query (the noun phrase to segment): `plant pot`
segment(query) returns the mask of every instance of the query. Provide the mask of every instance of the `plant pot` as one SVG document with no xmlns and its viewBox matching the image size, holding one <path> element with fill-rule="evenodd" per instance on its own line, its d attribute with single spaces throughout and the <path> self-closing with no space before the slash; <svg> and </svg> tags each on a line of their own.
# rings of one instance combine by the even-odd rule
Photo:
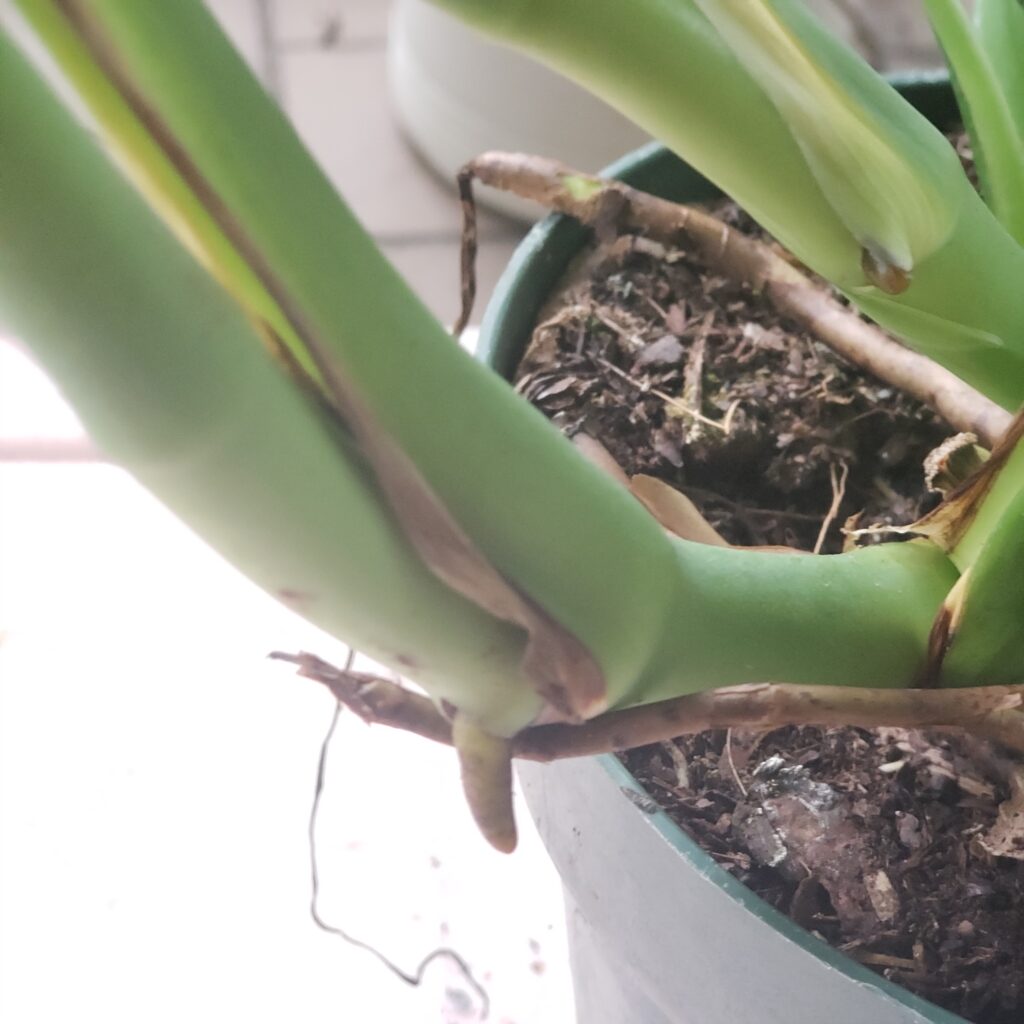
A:
<svg viewBox="0 0 1024 1024">
<path fill-rule="evenodd" d="M 590 171 L 648 140 L 650 135 L 577 84 L 520 53 L 492 41 L 426 0 L 398 0 L 391 14 L 388 53 L 388 73 L 392 106 L 404 133 L 429 166 L 449 183 L 463 164 L 485 150 L 498 149 L 542 153 Z M 494 189 L 481 189 L 480 201 L 500 212 L 531 223 L 543 212 L 537 205 Z"/>
<path fill-rule="evenodd" d="M 639 785 L 615 757 L 565 761 L 551 766 L 522 765 L 518 773 L 537 825 L 564 883 L 579 1024 L 927 1024 L 964 1024 L 962 1018 L 931 1005 L 840 954 L 775 911 L 717 865 L 671 819 L 643 795 Z M 519 247 L 497 288 L 481 327 L 479 356 L 499 372 L 510 377 L 531 333 L 537 312 L 587 235 L 583 227 L 554 215 L 536 226 Z M 651 144 L 622 159 L 604 172 L 640 188 L 676 200 L 703 200 L 719 194 L 708 182 L 658 144 Z M 945 78 L 916 76 L 896 81 L 903 94 L 937 124 L 953 124 L 959 114 Z"/>
<path fill-rule="evenodd" d="M 582 87 L 526 55 L 496 43 L 426 0 L 396 0 L 391 15 L 388 40 L 388 77 L 392 106 L 406 137 L 432 169 L 449 182 L 464 163 L 485 150 L 498 149 L 544 154 L 589 172 L 649 139 L 649 135 Z M 852 5 L 831 0 L 809 0 L 812 7 L 830 29 L 859 48 L 881 68 L 942 63 L 928 23 L 920 9 L 920 0 L 892 0 L 872 11 L 873 0 L 858 0 Z M 505 214 L 530 222 L 538 217 L 539 206 L 498 190 L 479 188 L 481 202 Z"/>
</svg>

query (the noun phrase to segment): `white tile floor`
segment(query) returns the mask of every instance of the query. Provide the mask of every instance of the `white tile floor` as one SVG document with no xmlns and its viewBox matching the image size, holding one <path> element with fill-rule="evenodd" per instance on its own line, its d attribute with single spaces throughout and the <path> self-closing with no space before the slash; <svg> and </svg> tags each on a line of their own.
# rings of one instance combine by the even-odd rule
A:
<svg viewBox="0 0 1024 1024">
<path fill-rule="evenodd" d="M 471 1022 L 479 1019 L 459 973 L 443 962 L 432 968 L 422 990 L 407 989 L 367 956 L 314 929 L 307 915 L 309 881 L 305 832 L 319 743 L 334 704 L 326 694 L 264 658 L 269 648 L 310 649 L 340 660 L 340 646 L 264 596 L 196 539 L 121 471 L 103 464 L 0 463 L 0 1019 L 21 1024 L 99 1018 L 110 1024 L 233 1021 Z M 521 808 L 524 841 L 511 859 L 492 852 L 475 833 L 462 803 L 451 752 L 343 718 L 332 751 L 320 830 L 324 917 L 385 950 L 408 970 L 437 943 L 453 944 L 471 963 L 492 996 L 494 1021 L 518 1024 L 564 1024 L 572 1018 L 559 884 Z M 78 425 L 40 375 L 8 346 L 0 364 L 0 427 L 15 434 L 30 428 L 75 441 Z"/>
</svg>

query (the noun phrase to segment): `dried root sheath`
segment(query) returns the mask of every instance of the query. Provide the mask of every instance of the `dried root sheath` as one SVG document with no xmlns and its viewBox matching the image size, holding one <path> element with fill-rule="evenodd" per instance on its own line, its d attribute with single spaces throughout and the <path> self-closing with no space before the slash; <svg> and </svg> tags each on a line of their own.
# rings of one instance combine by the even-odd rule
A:
<svg viewBox="0 0 1024 1024">
<path fill-rule="evenodd" d="M 517 836 L 512 804 L 511 741 L 489 735 L 457 712 L 450 722 L 428 698 L 404 688 L 396 682 L 353 670 L 349 667 L 339 668 L 309 653 L 288 654 L 273 651 L 271 657 L 297 666 L 299 675 L 323 683 L 338 701 L 368 723 L 386 725 L 455 747 L 459 757 L 464 791 L 473 817 L 486 839 L 500 852 L 512 852 L 516 846 Z"/>
<path fill-rule="evenodd" d="M 452 725 L 429 698 L 409 690 L 392 681 L 370 674 L 339 668 L 312 654 L 301 652 L 297 654 L 274 652 L 269 657 L 296 665 L 300 676 L 323 684 L 338 701 L 369 724 L 380 724 L 403 730 L 442 744 L 452 745 Z"/>
<path fill-rule="evenodd" d="M 513 740 L 513 756 L 540 762 L 612 752 L 715 728 L 767 729 L 789 725 L 931 728 L 952 728 L 999 742 L 1024 753 L 1024 686 L 996 686 L 959 689 L 870 689 L 782 684 L 751 684 L 684 696 L 671 700 L 607 713 L 580 725 L 543 725 L 524 730 Z M 451 723 L 428 699 L 387 680 L 339 669 L 310 654 L 280 655 L 275 656 L 299 666 L 299 674 L 324 684 L 335 696 L 370 723 L 400 728 L 442 743 L 452 744 Z"/>
<path fill-rule="evenodd" d="M 961 541 L 971 526 L 980 507 L 1019 444 L 1024 443 L 1024 407 L 1009 422 L 1006 429 L 993 446 L 990 456 L 965 480 L 948 493 L 940 505 L 921 519 L 905 528 L 897 528 L 894 532 L 912 533 L 928 537 L 946 551 L 952 551 Z"/>
<path fill-rule="evenodd" d="M 972 432 L 990 449 L 1009 424 L 1010 414 L 945 369 L 896 342 L 837 301 L 833 296 L 764 244 L 739 233 L 708 213 L 645 194 L 626 185 L 580 173 L 552 159 L 489 151 L 467 164 L 459 176 L 464 210 L 470 211 L 469 182 L 474 178 L 577 218 L 588 225 L 605 227 L 611 210 L 619 224 L 671 244 L 684 236 L 691 249 L 714 270 L 766 293 L 779 312 L 795 320 L 849 361 L 929 405 L 958 430 Z M 472 241 L 467 240 L 463 253 L 463 310 L 459 324 L 467 322 L 474 289 L 472 281 Z"/>
</svg>

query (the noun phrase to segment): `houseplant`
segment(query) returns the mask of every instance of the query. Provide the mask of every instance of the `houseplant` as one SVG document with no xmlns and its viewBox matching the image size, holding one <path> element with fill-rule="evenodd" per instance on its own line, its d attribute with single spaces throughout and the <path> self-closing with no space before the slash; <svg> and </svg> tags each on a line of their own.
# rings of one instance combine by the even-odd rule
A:
<svg viewBox="0 0 1024 1024">
<path fill-rule="evenodd" d="M 650 1024 L 684 1021 L 819 1021 L 828 1017 L 844 1024 L 862 1021 L 949 1024 L 961 1018 L 926 1003 L 832 950 L 755 897 L 724 870 L 652 801 L 613 754 L 598 758 L 566 760 L 543 766 L 522 762 L 517 772 L 541 834 L 564 883 L 578 1019 L 596 1024 L 635 1020 Z M 499 285 L 481 330 L 481 357 L 511 376 L 537 314 L 582 239 L 581 227 L 562 215 L 537 226 Z M 606 174 L 678 196 L 709 198 L 709 185 L 659 147 L 649 146 L 615 164 Z M 940 119 L 950 104 L 941 81 L 913 79 L 901 83 L 905 91 Z"/>
<path fill-rule="evenodd" d="M 154 216 L 6 41 L 4 45 L 4 179 L 0 215 L 6 246 L 0 282 L 4 310 L 66 389 L 99 442 L 257 581 L 311 618 L 424 685 L 445 709 L 363 678 L 320 672 L 366 714 L 392 717 L 459 748 L 470 805 L 489 839 L 503 849 L 515 842 L 508 802 L 510 754 L 527 750 L 539 734 L 591 736 L 635 706 L 765 677 L 800 685 L 906 688 L 926 674 L 944 686 L 1022 683 L 1019 449 L 1010 435 L 935 538 L 821 559 L 714 548 L 672 539 L 489 374 L 450 345 L 361 232 L 197 4 L 20 3 L 108 137 L 116 155 L 173 229 Z M 605 91 L 733 193 L 800 256 L 857 299 L 860 306 L 1009 409 L 1020 403 L 1024 359 L 1020 190 L 1020 8 L 1007 0 L 982 5 L 985 51 L 947 2 L 928 4 L 957 66 L 981 150 L 994 214 L 976 197 L 944 143 L 857 60 L 827 39 L 790 3 L 495 4 L 449 3 Z M 942 724 L 968 721 L 969 711 L 942 689 L 912 697 Z M 982 722 L 1017 729 L 1016 690 L 1002 690 Z M 780 177 L 771 181 L 744 156 L 769 152 Z"/>
</svg>

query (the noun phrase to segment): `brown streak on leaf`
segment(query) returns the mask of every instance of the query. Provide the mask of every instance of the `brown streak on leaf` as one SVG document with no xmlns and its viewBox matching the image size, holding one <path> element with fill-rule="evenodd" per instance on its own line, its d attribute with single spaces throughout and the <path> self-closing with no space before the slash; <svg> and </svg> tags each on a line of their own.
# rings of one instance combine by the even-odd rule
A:
<svg viewBox="0 0 1024 1024">
<path fill-rule="evenodd" d="M 969 588 L 970 568 L 960 576 L 947 595 L 937 613 L 929 634 L 925 662 L 918 679 L 917 686 L 923 689 L 930 689 L 939 686 L 943 664 L 952 644 L 963 615 Z"/>
<path fill-rule="evenodd" d="M 323 389 L 318 404 L 326 398 L 355 435 L 400 526 L 424 562 L 445 583 L 489 613 L 524 628 L 529 637 L 522 667 L 541 695 L 568 719 L 589 717 L 603 709 L 607 689 L 601 668 L 583 644 L 498 572 L 477 549 L 407 455 L 378 422 L 374 413 L 362 400 L 315 327 L 249 233 L 192 158 L 152 102 L 134 82 L 92 12 L 77 0 L 61 0 L 62 10 L 98 64 L 216 224 L 256 276 L 292 328 L 322 378 Z M 295 377 L 297 360 L 276 337 L 276 356 L 290 363 Z M 300 377 L 307 397 L 315 383 Z"/>
<path fill-rule="evenodd" d="M 476 275 L 476 263 L 478 243 L 476 205 L 472 185 L 474 174 L 468 165 L 458 172 L 456 180 L 462 214 L 462 229 L 460 243 L 460 267 L 461 301 L 460 311 L 452 330 L 454 337 L 459 338 L 469 323 L 475 301 L 477 288 Z"/>
</svg>

